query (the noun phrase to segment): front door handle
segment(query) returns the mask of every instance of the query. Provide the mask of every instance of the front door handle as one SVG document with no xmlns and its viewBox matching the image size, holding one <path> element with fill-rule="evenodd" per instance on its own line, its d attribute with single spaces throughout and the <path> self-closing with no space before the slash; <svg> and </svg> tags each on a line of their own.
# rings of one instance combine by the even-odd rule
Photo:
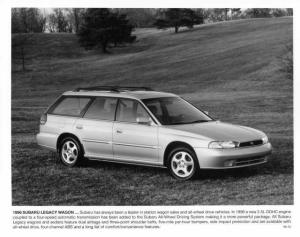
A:
<svg viewBox="0 0 300 237">
<path fill-rule="evenodd" d="M 78 129 L 82 129 L 84 127 L 80 124 L 77 124 L 76 127 Z"/>
<path fill-rule="evenodd" d="M 120 134 L 124 132 L 123 131 L 119 129 L 117 129 L 116 132 Z"/>
</svg>

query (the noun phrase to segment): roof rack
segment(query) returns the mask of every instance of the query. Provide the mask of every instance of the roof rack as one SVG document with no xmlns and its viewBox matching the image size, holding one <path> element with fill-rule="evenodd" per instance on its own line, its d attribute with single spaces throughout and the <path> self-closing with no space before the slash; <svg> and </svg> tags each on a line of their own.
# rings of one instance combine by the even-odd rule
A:
<svg viewBox="0 0 300 237">
<path fill-rule="evenodd" d="M 72 90 L 77 92 L 81 91 L 109 91 L 114 92 L 131 91 L 152 91 L 154 90 L 149 87 L 138 87 L 120 86 L 96 86 L 92 87 L 81 87 L 77 88 L 74 90 Z"/>
</svg>

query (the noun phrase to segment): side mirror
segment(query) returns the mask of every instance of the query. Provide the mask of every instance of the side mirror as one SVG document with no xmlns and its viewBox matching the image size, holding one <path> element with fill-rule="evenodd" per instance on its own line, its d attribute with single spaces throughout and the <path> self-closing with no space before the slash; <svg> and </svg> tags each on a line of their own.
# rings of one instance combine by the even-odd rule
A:
<svg viewBox="0 0 300 237">
<path fill-rule="evenodd" d="M 137 117 L 136 121 L 137 121 L 138 124 L 146 125 L 151 126 L 152 125 L 152 121 L 151 118 L 141 117 Z"/>
</svg>

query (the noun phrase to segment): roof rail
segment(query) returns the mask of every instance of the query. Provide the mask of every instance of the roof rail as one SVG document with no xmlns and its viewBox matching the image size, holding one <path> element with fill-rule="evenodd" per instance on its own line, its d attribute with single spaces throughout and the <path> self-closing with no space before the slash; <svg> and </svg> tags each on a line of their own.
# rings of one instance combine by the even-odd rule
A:
<svg viewBox="0 0 300 237">
<path fill-rule="evenodd" d="M 74 90 L 72 91 L 78 91 L 76 92 L 83 91 L 109 91 L 114 92 L 131 91 L 152 91 L 154 90 L 149 87 L 139 87 L 121 86 L 95 86 L 91 87 L 81 87 L 77 88 Z"/>
</svg>

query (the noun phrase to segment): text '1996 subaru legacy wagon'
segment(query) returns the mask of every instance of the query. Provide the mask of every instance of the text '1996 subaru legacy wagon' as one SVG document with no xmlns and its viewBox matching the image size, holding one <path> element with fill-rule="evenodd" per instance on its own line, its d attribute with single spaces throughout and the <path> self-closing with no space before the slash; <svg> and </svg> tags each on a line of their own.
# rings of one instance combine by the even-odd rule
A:
<svg viewBox="0 0 300 237">
<path fill-rule="evenodd" d="M 40 120 L 40 131 L 37 135 L 37 141 L 40 146 L 57 151 L 63 164 L 70 166 L 78 165 L 84 158 L 97 160 L 163 167 L 167 167 L 175 178 L 185 180 L 192 178 L 200 169 L 222 169 L 237 168 L 267 163 L 268 156 L 271 152 L 272 147 L 265 133 L 252 128 L 225 123 L 215 120 L 180 97 L 174 94 L 155 91 L 146 87 L 95 86 L 97 87 L 78 88 L 64 93 L 45 111 Z"/>
</svg>

